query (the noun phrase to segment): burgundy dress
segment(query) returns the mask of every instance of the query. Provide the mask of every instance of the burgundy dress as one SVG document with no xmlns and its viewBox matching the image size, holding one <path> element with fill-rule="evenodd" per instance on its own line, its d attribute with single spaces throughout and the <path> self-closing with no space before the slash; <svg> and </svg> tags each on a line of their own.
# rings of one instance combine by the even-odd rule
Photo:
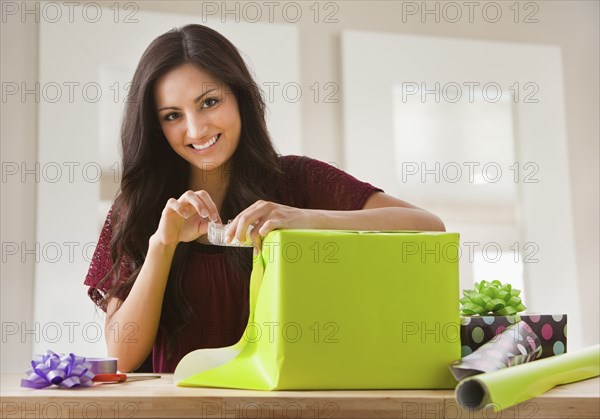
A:
<svg viewBox="0 0 600 419">
<path fill-rule="evenodd" d="M 249 279 L 234 275 L 227 269 L 224 248 L 193 242 L 193 253 L 186 268 L 184 279 L 184 290 L 192 304 L 194 313 L 191 323 L 180 333 L 174 354 L 170 357 L 166 357 L 166 337 L 159 332 L 152 351 L 152 368 L 154 372 L 171 373 L 183 356 L 196 349 L 230 346 L 241 338 L 248 318 L 249 293 Z M 295 156 L 282 156 L 281 160 L 285 181 L 281 183 L 279 193 L 281 204 L 308 209 L 343 210 L 355 210 L 362 209 L 371 194 L 381 190 L 367 183 L 359 181 L 350 175 L 328 164 L 312 159 Z M 111 266 L 110 251 L 111 225 L 109 212 L 101 233 L 85 282 L 89 287 L 90 297 L 97 283 L 105 276 Z M 105 296 L 111 285 L 107 285 L 95 289 Z M 125 267 L 121 272 L 121 280 L 124 281 L 130 273 Z M 93 298 L 94 302 L 100 306 L 101 299 Z"/>
</svg>

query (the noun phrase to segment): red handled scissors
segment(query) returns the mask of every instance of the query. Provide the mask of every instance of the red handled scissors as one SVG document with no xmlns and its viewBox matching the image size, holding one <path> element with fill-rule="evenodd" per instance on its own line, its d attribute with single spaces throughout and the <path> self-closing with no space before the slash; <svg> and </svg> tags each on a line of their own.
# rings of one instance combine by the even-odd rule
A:
<svg viewBox="0 0 600 419">
<path fill-rule="evenodd" d="M 154 375 L 132 376 L 128 377 L 125 373 L 109 373 L 107 374 L 96 374 L 92 380 L 92 381 L 102 383 L 119 383 L 127 381 L 137 381 L 155 379 L 161 378 L 161 375 Z"/>
</svg>

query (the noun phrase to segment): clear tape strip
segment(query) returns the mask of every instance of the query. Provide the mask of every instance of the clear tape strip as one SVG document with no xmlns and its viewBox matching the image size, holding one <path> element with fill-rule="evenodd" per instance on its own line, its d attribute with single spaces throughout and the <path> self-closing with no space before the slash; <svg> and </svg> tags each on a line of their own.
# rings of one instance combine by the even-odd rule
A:
<svg viewBox="0 0 600 419">
<path fill-rule="evenodd" d="M 250 233 L 254 226 L 252 225 L 249 226 L 246 235 L 246 241 L 240 242 L 234 238 L 229 244 L 225 240 L 225 235 L 227 231 L 228 226 L 231 221 L 227 224 L 218 224 L 210 221 L 208 227 L 208 240 L 211 244 L 221 246 L 246 247 L 251 247 L 254 245 L 252 241 L 249 237 Z"/>
</svg>

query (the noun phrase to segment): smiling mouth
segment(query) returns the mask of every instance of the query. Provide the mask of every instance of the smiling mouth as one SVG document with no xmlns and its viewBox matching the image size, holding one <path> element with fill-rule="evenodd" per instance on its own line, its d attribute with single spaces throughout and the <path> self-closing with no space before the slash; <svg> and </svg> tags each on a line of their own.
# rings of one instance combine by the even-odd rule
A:
<svg viewBox="0 0 600 419">
<path fill-rule="evenodd" d="M 207 142 L 203 144 L 189 144 L 188 147 L 192 148 L 195 150 L 203 150 L 208 148 L 212 146 L 217 143 L 221 136 L 221 134 L 219 133 L 213 137 Z"/>
</svg>

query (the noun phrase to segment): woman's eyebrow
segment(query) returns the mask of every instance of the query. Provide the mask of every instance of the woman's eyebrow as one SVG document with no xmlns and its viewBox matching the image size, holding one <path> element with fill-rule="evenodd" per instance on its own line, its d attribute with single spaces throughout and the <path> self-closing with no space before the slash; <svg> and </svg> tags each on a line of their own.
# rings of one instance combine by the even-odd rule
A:
<svg viewBox="0 0 600 419">
<path fill-rule="evenodd" d="M 194 98 L 194 103 L 196 104 L 200 101 L 201 101 L 203 97 L 212 92 L 217 90 L 217 88 L 213 88 L 208 90 L 199 96 L 195 99 Z M 170 109 L 179 110 L 179 108 L 174 106 L 168 106 L 164 107 L 161 107 L 157 109 L 157 112 L 160 112 L 164 110 Z"/>
</svg>

